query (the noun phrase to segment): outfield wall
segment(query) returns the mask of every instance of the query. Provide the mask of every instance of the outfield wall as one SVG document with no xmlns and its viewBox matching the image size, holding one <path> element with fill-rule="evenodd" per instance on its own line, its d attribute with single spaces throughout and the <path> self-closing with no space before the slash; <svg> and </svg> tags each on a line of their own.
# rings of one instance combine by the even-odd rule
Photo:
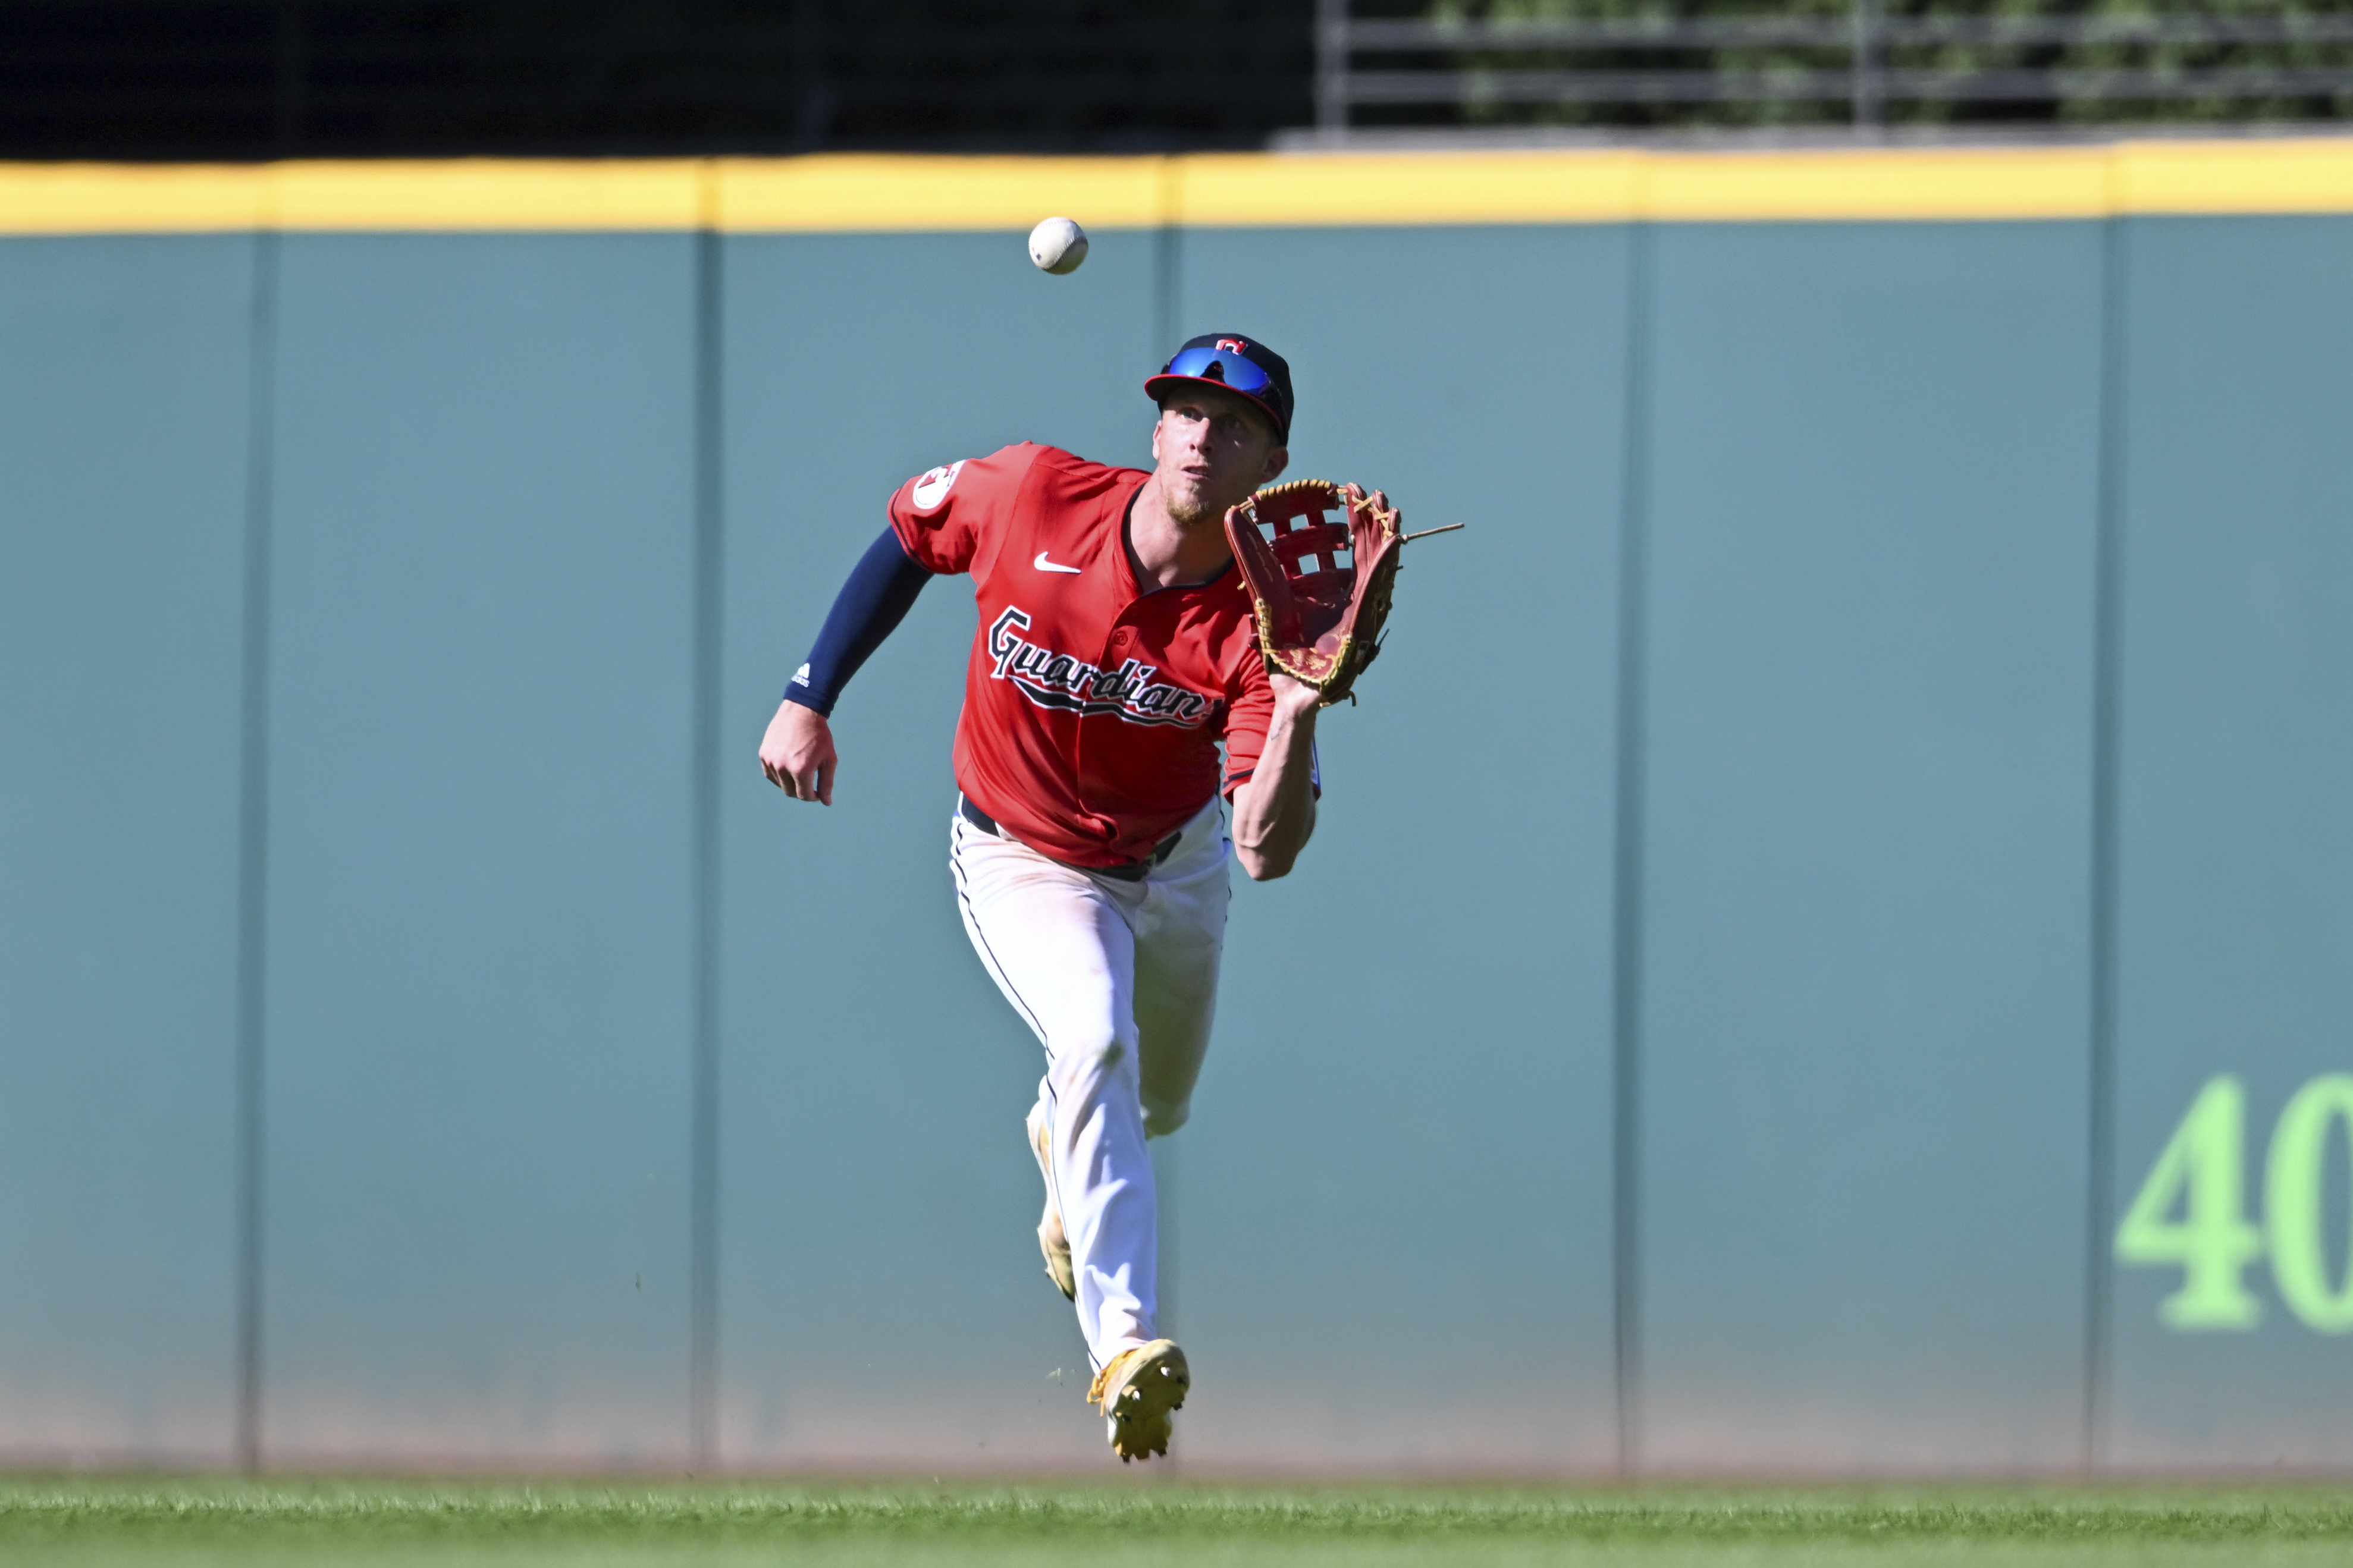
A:
<svg viewBox="0 0 2353 1568">
<path fill-rule="evenodd" d="M 785 678 L 905 475 L 1024 437 L 1141 463 L 1151 414 L 1135 384 L 1177 338 L 1219 327 L 1263 334 L 1298 367 L 1294 471 L 1384 484 L 1417 525 L 1474 525 L 1412 553 L 1391 656 L 1322 731 L 1326 810 L 1296 876 L 1239 888 L 1219 1036 L 1188 1129 L 1161 1146 L 1170 1321 L 1198 1368 L 1178 1457 L 1202 1469 L 1890 1473 L 2350 1467 L 2353 1046 L 2353 142 L 1959 153 L 1639 154 L 0 170 L 0 1455 L 16 1463 L 990 1469 L 1104 1464 L 1076 1330 L 1036 1267 L 1036 1177 L 1019 1132 L 1039 1054 L 966 948 L 943 864 L 968 596 L 936 585 L 841 705 L 838 805 L 794 807 L 762 782 L 753 752 Z M 1058 280 L 1025 264 L 1018 230 L 1060 209 L 1095 233 L 1087 268 Z"/>
</svg>

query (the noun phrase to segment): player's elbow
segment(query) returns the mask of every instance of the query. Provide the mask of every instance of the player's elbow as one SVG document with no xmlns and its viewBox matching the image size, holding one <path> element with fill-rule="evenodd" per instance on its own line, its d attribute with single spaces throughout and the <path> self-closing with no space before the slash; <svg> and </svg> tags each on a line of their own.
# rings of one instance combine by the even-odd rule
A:
<svg viewBox="0 0 2353 1568">
<path fill-rule="evenodd" d="M 1238 834 L 1235 840 L 1235 855 L 1248 876 L 1254 881 L 1268 881 L 1289 875 L 1313 832 L 1312 822 L 1286 832 L 1278 830 L 1250 839 Z"/>
<path fill-rule="evenodd" d="M 1243 846 L 1237 844 L 1236 856 L 1247 875 L 1254 881 L 1267 881 L 1287 876 L 1297 859 L 1297 848 L 1280 850 Z"/>
<path fill-rule="evenodd" d="M 1252 881 L 1268 881 L 1288 875 L 1314 832 L 1315 824 L 1314 801 L 1305 802 L 1304 809 L 1287 814 L 1261 812 L 1261 801 L 1252 796 L 1238 796 L 1231 837 L 1235 857 Z"/>
</svg>

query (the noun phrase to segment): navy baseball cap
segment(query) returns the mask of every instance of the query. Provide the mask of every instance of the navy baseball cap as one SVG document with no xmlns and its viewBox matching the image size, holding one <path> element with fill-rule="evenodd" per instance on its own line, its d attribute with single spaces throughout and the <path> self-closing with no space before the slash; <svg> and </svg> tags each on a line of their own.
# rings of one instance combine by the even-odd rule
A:
<svg viewBox="0 0 2353 1568">
<path fill-rule="evenodd" d="M 1293 408 L 1293 395 L 1287 361 L 1261 343 L 1236 333 L 1211 333 L 1189 339 L 1158 374 L 1147 379 L 1143 388 L 1156 403 L 1186 383 L 1213 386 L 1241 395 L 1260 406 L 1274 422 L 1279 441 L 1287 443 Z"/>
</svg>

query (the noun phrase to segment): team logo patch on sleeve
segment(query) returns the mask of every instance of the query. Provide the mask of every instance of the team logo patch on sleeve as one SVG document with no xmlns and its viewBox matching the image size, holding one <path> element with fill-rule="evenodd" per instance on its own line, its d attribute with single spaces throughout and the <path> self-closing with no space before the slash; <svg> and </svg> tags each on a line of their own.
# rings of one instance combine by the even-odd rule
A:
<svg viewBox="0 0 2353 1568">
<path fill-rule="evenodd" d="M 912 487 L 911 500 L 917 510 L 933 510 L 945 500 L 965 464 L 965 459 L 952 465 L 934 468 L 918 477 Z"/>
<path fill-rule="evenodd" d="M 991 624 L 987 645 L 993 663 L 992 679 L 1011 681 L 1031 703 L 1039 707 L 1090 715 L 1114 714 L 1131 724 L 1198 728 L 1211 711 L 1211 698 L 1155 679 L 1159 668 L 1130 658 L 1113 669 L 1035 645 L 1020 635 L 1031 625 L 1031 616 L 1018 607 L 1008 607 Z"/>
</svg>

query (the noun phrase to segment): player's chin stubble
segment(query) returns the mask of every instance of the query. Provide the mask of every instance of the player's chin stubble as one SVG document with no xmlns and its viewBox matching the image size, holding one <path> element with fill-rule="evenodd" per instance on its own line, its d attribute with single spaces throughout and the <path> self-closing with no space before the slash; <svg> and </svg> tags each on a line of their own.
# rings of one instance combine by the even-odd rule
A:
<svg viewBox="0 0 2353 1568">
<path fill-rule="evenodd" d="M 1166 499 L 1166 509 L 1171 520 L 1186 531 L 1221 523 L 1226 508 L 1214 506 L 1197 496 L 1184 499 L 1170 497 Z"/>
<path fill-rule="evenodd" d="M 1226 513 L 1231 507 L 1247 499 L 1253 491 L 1246 489 L 1229 500 L 1221 500 L 1204 489 L 1178 485 L 1164 485 L 1163 503 L 1169 517 L 1182 529 L 1188 531 L 1198 528 L 1221 527 Z"/>
</svg>

